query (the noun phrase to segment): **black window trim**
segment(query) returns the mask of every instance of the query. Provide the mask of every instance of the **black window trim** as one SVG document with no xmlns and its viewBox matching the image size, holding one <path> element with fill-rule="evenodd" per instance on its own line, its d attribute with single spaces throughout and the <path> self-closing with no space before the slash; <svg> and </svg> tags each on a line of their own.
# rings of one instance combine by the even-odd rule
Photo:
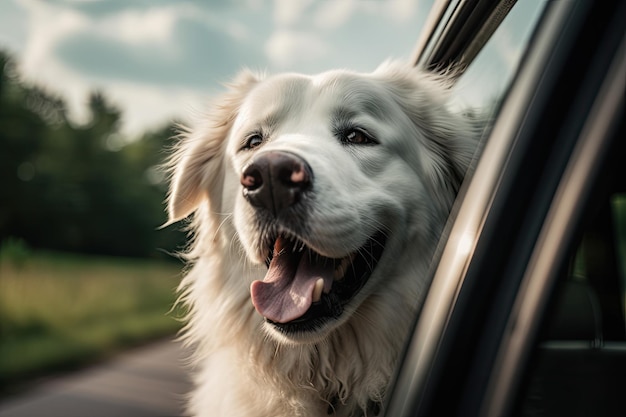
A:
<svg viewBox="0 0 626 417">
<path fill-rule="evenodd" d="M 453 75 L 459 77 L 480 51 L 501 23 L 516 2 L 515 0 L 436 0 L 427 19 L 423 30 L 414 50 L 412 61 L 415 65 L 432 70 L 445 70 L 449 68 L 454 68 Z"/>
</svg>

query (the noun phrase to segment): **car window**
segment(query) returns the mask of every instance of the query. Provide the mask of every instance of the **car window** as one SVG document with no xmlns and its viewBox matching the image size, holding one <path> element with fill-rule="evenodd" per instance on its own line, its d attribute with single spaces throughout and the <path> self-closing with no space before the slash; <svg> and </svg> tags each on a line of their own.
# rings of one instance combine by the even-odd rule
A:
<svg viewBox="0 0 626 417">
<path fill-rule="evenodd" d="M 600 269 L 608 264 L 596 251 L 602 245 L 588 243 L 602 229 L 603 242 L 615 253 L 620 247 L 604 225 L 596 226 L 590 221 L 571 239 L 581 211 L 574 194 L 590 186 L 597 172 L 586 169 L 595 154 L 586 151 L 597 149 L 588 144 L 604 144 L 602 125 L 611 118 L 616 94 L 606 94 L 619 71 L 603 80 L 616 44 L 614 3 L 605 9 L 590 1 L 580 5 L 576 2 L 517 2 L 452 90 L 455 107 L 493 110 L 494 129 L 458 206 L 458 212 L 449 233 L 398 376 L 387 415 L 509 415 L 512 397 L 518 393 L 519 376 L 532 369 L 526 376 L 525 395 L 516 415 L 603 415 L 581 405 L 558 409 L 559 404 L 589 389 L 601 396 L 587 398 L 590 405 L 607 392 L 623 392 L 624 362 L 624 309 L 623 274 Z M 558 304 L 569 304 L 573 293 L 573 320 L 560 329 L 561 336 L 547 335 L 534 347 L 533 366 L 528 369 L 528 348 L 534 345 L 538 320 L 548 317 L 543 326 L 550 329 L 552 321 L 560 321 Z M 623 201 L 623 187 L 606 194 L 596 193 L 593 200 L 603 210 L 598 216 L 590 211 L 588 218 L 611 219 L 611 232 L 620 227 L 613 214 Z M 592 385 L 603 371 L 584 369 L 589 355 L 598 354 L 597 366 L 612 372 L 608 391 Z M 495 48 L 516 25 L 523 25 L 517 54 L 513 48 Z M 557 291 L 552 292 L 556 270 L 569 248 L 573 248 Z M 600 22 L 612 23 L 590 40 L 590 28 Z M 512 52 L 509 70 L 495 63 L 507 51 Z M 561 395 L 577 371 L 579 387 Z M 558 347 L 562 365 L 544 353 Z M 604 178 L 626 178 L 623 170 L 604 174 Z M 580 173 L 566 187 L 559 181 L 574 172 Z M 544 317 L 546 296 L 551 297 L 552 310 Z M 584 330 L 582 321 L 586 319 L 585 339 L 569 339 Z M 615 266 L 625 257 L 623 251 L 612 255 Z M 584 144 L 586 159 L 572 153 Z M 580 317 L 585 301 L 592 314 Z M 589 287 L 599 294 L 595 303 Z M 579 346 L 587 350 L 570 355 Z M 597 112 L 587 120 L 589 108 Z M 620 351 L 617 362 L 609 357 Z M 588 161 L 580 171 L 579 161 Z M 604 183 L 598 183 L 596 189 L 605 189 Z M 567 196 L 554 194 L 566 190 Z M 498 105 L 506 95 L 502 108 Z M 596 94 L 601 85 L 603 94 Z"/>
<path fill-rule="evenodd" d="M 512 79 L 517 70 L 531 35 L 545 6 L 546 1 L 531 1 L 529 2 L 517 2 L 504 19 L 490 39 L 480 51 L 458 80 L 452 92 L 452 107 L 458 110 L 471 109 L 494 109 L 505 94 Z"/>
<path fill-rule="evenodd" d="M 548 304 L 548 310 L 541 326 L 539 342 L 534 346 L 517 415 L 525 417 L 559 415 L 575 417 L 608 415 L 623 407 L 624 379 L 626 375 L 626 312 L 625 308 L 626 262 L 626 171 L 620 163 L 625 156 L 623 148 L 615 152 L 598 183 L 576 243 L 571 249 L 567 264 L 563 266 L 556 288 Z"/>
<path fill-rule="evenodd" d="M 493 2 L 481 1 L 470 3 L 454 0 L 441 0 L 434 3 L 424 29 L 418 41 L 413 61 L 419 66 L 436 71 L 449 72 L 455 81 L 450 98 L 450 105 L 453 110 L 481 115 L 492 119 L 499 103 L 504 96 L 519 66 L 532 34 L 548 1 L 517 2 L 504 0 Z"/>
<path fill-rule="evenodd" d="M 418 315 L 415 328 L 408 342 L 406 354 L 401 362 L 392 389 L 393 396 L 388 405 L 385 416 L 412 415 L 412 407 L 429 410 L 432 394 L 426 390 L 438 383 L 436 371 L 431 373 L 432 360 L 438 353 L 440 338 L 447 325 L 455 300 L 461 276 L 472 253 L 479 225 L 472 218 L 485 211 L 491 200 L 490 191 L 495 184 L 483 183 L 472 194 L 469 188 L 462 190 L 457 202 L 460 211 L 453 211 L 448 228 L 442 239 L 441 249 L 433 263 L 437 268 L 433 271 L 432 282 L 424 305 Z M 430 57 L 442 55 L 432 51 L 436 46 L 418 44 L 418 55 L 414 60 L 419 65 L 436 69 L 451 68 L 458 76 L 450 92 L 450 105 L 453 110 L 477 115 L 485 119 L 496 120 L 501 100 L 506 96 L 531 42 L 532 37 L 548 2 L 542 1 L 516 2 L 475 56 L 469 61 L 464 59 L 462 51 L 451 60 L 436 61 Z M 447 20 L 456 13 L 451 5 L 442 12 L 441 21 L 432 28 L 432 43 L 446 44 L 438 39 L 438 35 L 446 30 L 440 27 L 448 25 Z M 490 157 L 491 162 L 486 170 L 496 172 L 504 161 L 506 152 L 499 148 L 494 148 Z M 463 199 L 471 193 L 471 207 L 464 212 L 466 217 L 455 223 L 454 219 L 463 209 Z M 457 379 L 448 378 L 443 389 L 453 391 L 458 388 Z M 484 138 L 489 135 L 491 124 L 485 123 Z M 483 172 L 485 178 L 492 179 L 497 176 L 488 172 Z M 472 171 L 467 176 L 465 184 L 471 184 Z M 467 225 L 457 232 L 454 227 L 459 224 Z M 445 242 L 451 243 L 449 252 Z M 455 66 L 455 62 L 462 62 L 461 66 Z M 456 33 L 451 33 L 452 38 L 458 37 Z M 483 32 L 480 27 L 475 32 Z M 456 7 L 461 7 L 457 1 Z"/>
</svg>

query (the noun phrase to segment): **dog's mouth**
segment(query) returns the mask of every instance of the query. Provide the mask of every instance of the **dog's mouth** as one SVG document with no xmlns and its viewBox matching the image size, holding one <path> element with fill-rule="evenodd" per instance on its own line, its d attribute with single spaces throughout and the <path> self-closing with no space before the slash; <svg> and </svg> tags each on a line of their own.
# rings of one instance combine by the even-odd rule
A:
<svg viewBox="0 0 626 417">
<path fill-rule="evenodd" d="M 361 248 L 340 259 L 324 257 L 297 239 L 279 235 L 273 245 L 273 252 L 269 262 L 267 274 L 262 281 L 254 281 L 251 285 L 251 297 L 256 310 L 271 324 L 277 329 L 286 334 L 315 331 L 329 321 L 341 317 L 345 307 L 363 287 L 373 272 L 383 252 L 386 239 L 385 233 L 379 232 L 367 240 Z"/>
</svg>

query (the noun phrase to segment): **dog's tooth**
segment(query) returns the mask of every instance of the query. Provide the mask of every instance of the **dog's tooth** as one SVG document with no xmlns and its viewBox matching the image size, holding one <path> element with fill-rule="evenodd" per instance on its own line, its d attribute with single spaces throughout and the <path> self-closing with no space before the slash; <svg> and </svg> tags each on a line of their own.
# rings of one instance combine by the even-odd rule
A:
<svg viewBox="0 0 626 417">
<path fill-rule="evenodd" d="M 321 277 L 315 282 L 315 286 L 313 291 L 312 302 L 318 302 L 321 298 L 322 293 L 324 286 L 324 281 Z"/>
</svg>

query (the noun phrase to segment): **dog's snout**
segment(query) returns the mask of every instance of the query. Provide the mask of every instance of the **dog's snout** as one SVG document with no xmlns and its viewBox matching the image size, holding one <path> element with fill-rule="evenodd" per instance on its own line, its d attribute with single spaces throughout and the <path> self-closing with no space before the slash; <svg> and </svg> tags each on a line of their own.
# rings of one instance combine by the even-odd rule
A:
<svg viewBox="0 0 626 417">
<path fill-rule="evenodd" d="M 244 195 L 252 205 L 269 210 L 275 215 L 285 208 L 289 207 L 298 202 L 305 191 L 311 187 L 312 179 L 311 169 L 305 161 L 294 154 L 283 152 L 268 152 L 257 157 L 244 169 L 240 180 L 243 187 Z"/>
</svg>

